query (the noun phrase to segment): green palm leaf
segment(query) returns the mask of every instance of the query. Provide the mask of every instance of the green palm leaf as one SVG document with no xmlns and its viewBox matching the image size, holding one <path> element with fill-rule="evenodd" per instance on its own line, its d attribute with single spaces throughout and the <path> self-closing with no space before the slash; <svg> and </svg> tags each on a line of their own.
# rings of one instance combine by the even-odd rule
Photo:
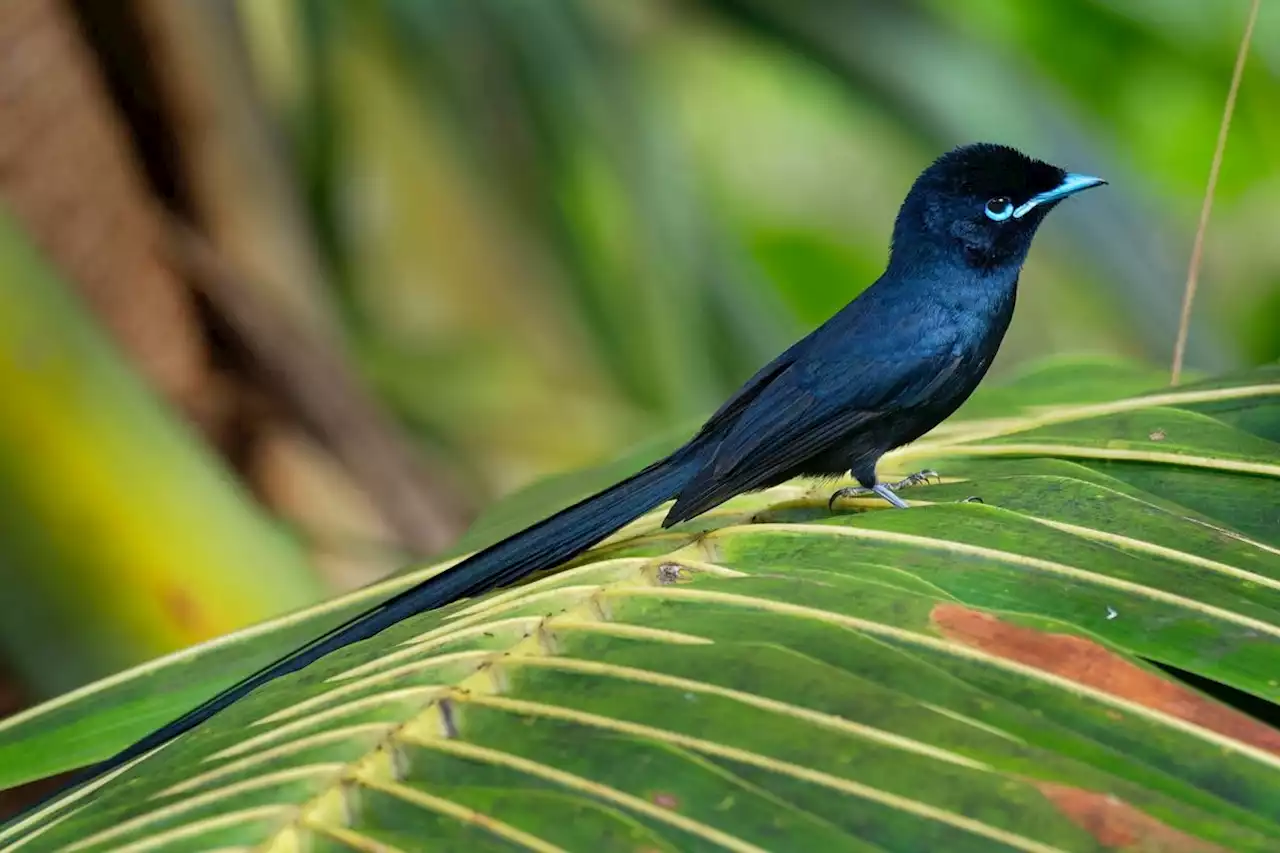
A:
<svg viewBox="0 0 1280 853">
<path fill-rule="evenodd" d="M 195 732 L 70 800 L 0 832 L 2 850 L 619 850 L 1275 850 L 1279 844 L 1280 731 L 1169 676 L 1184 672 L 1273 715 L 1280 688 L 1280 368 L 1134 397 L 1138 372 L 1085 367 L 1114 397 L 1080 393 L 1062 364 L 975 399 L 968 413 L 885 460 L 881 474 L 930 466 L 945 473 L 942 484 L 912 489 L 905 514 L 853 499 L 834 517 L 824 507 L 831 486 L 797 483 L 737 499 L 681 528 L 659 531 L 660 512 L 639 520 L 560 572 L 415 619 L 264 688 Z M 0 784 L 102 756 L 269 657 L 436 567 L 165 661 L 0 725 Z"/>
</svg>

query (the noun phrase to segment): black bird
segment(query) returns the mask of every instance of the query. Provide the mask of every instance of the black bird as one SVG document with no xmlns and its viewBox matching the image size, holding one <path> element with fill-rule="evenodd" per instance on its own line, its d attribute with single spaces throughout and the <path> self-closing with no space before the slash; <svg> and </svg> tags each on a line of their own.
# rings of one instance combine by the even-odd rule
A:
<svg viewBox="0 0 1280 853">
<path fill-rule="evenodd" d="M 765 488 L 798 476 L 839 476 L 847 473 L 898 508 L 907 507 L 892 485 L 877 483 L 876 462 L 885 452 L 917 439 L 949 416 L 974 390 L 992 362 L 1012 317 L 1020 270 L 1037 229 L 1050 209 L 1069 195 L 1105 183 L 1101 179 L 1068 172 L 1004 146 L 984 143 L 959 147 L 936 160 L 915 181 L 896 218 L 887 268 L 880 278 L 832 318 L 765 366 L 720 407 L 686 445 L 631 477 L 484 550 L 323 635 L 106 760 L 85 769 L 73 785 L 112 769 L 185 733 L 259 687 L 350 644 L 373 636 L 411 616 L 512 583 L 534 572 L 549 569 L 578 554 L 642 514 L 674 498 L 662 527 L 685 521 L 741 493 Z"/>
</svg>

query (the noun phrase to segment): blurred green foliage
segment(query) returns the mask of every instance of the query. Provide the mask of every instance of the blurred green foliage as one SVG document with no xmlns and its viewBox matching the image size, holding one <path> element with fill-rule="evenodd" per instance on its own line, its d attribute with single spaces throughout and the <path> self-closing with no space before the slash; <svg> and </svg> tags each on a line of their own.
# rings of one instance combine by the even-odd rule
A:
<svg viewBox="0 0 1280 853">
<path fill-rule="evenodd" d="M 618 447 L 704 413 L 771 355 L 844 304 L 880 272 L 897 203 L 922 165 L 952 144 L 990 138 L 1113 181 L 1107 192 L 1067 209 L 1047 227 L 1024 276 L 1020 309 L 996 370 L 1054 353 L 1088 351 L 1166 364 L 1172 349 L 1187 253 L 1247 2 L 1170 3 L 1159 0 L 840 0 L 391 0 L 354 4 L 307 0 L 241 1 L 241 9 L 264 90 L 285 126 L 337 281 L 358 357 L 383 393 L 424 439 L 465 459 L 489 491 L 504 491 L 540 474 L 615 454 Z M 1280 249 L 1268 231 L 1280 214 L 1280 115 L 1268 107 L 1280 98 L 1280 16 L 1262 15 L 1238 107 L 1212 226 L 1190 357 L 1192 367 L 1217 370 L 1280 358 Z"/>
</svg>

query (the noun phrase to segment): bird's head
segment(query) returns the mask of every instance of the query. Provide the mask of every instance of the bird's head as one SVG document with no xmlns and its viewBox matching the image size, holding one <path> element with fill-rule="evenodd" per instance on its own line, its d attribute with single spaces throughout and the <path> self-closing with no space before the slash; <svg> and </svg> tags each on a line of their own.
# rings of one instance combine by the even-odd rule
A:
<svg viewBox="0 0 1280 853">
<path fill-rule="evenodd" d="M 1025 155 L 1010 147 L 986 142 L 961 146 L 941 156 L 918 177 L 903 204 L 894 228 L 892 255 L 896 260 L 914 263 L 933 257 L 959 260 L 976 269 L 995 269 L 1021 266 L 1036 230 L 1049 210 L 1069 195 L 1106 183 L 1100 178 L 1072 173 Z"/>
</svg>

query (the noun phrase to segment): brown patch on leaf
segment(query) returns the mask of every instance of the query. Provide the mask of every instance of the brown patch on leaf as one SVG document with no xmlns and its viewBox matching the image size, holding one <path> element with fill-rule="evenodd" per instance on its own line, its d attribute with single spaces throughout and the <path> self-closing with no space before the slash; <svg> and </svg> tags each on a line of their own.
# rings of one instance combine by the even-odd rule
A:
<svg viewBox="0 0 1280 853">
<path fill-rule="evenodd" d="M 657 583 L 660 585 L 671 585 L 679 583 L 685 570 L 684 567 L 676 563 L 669 562 L 665 562 L 658 566 L 657 575 Z"/>
<path fill-rule="evenodd" d="M 1066 634 L 1051 634 L 1001 621 L 991 614 L 952 604 L 934 607 L 930 619 L 948 639 L 999 657 L 1025 664 L 1178 718 L 1280 756 L 1280 732 L 1248 716 L 1144 669 L 1090 640 Z"/>
<path fill-rule="evenodd" d="M 1086 831 L 1104 846 L 1124 850 L 1170 853 L 1227 853 L 1224 848 L 1174 829 L 1120 799 L 1102 793 L 1045 782 L 1033 782 L 1043 795 L 1065 816 Z"/>
<path fill-rule="evenodd" d="M 658 806 L 670 810 L 676 810 L 679 806 L 679 799 L 675 795 L 668 792 L 658 792 L 653 794 L 650 798 L 653 803 Z"/>
</svg>

